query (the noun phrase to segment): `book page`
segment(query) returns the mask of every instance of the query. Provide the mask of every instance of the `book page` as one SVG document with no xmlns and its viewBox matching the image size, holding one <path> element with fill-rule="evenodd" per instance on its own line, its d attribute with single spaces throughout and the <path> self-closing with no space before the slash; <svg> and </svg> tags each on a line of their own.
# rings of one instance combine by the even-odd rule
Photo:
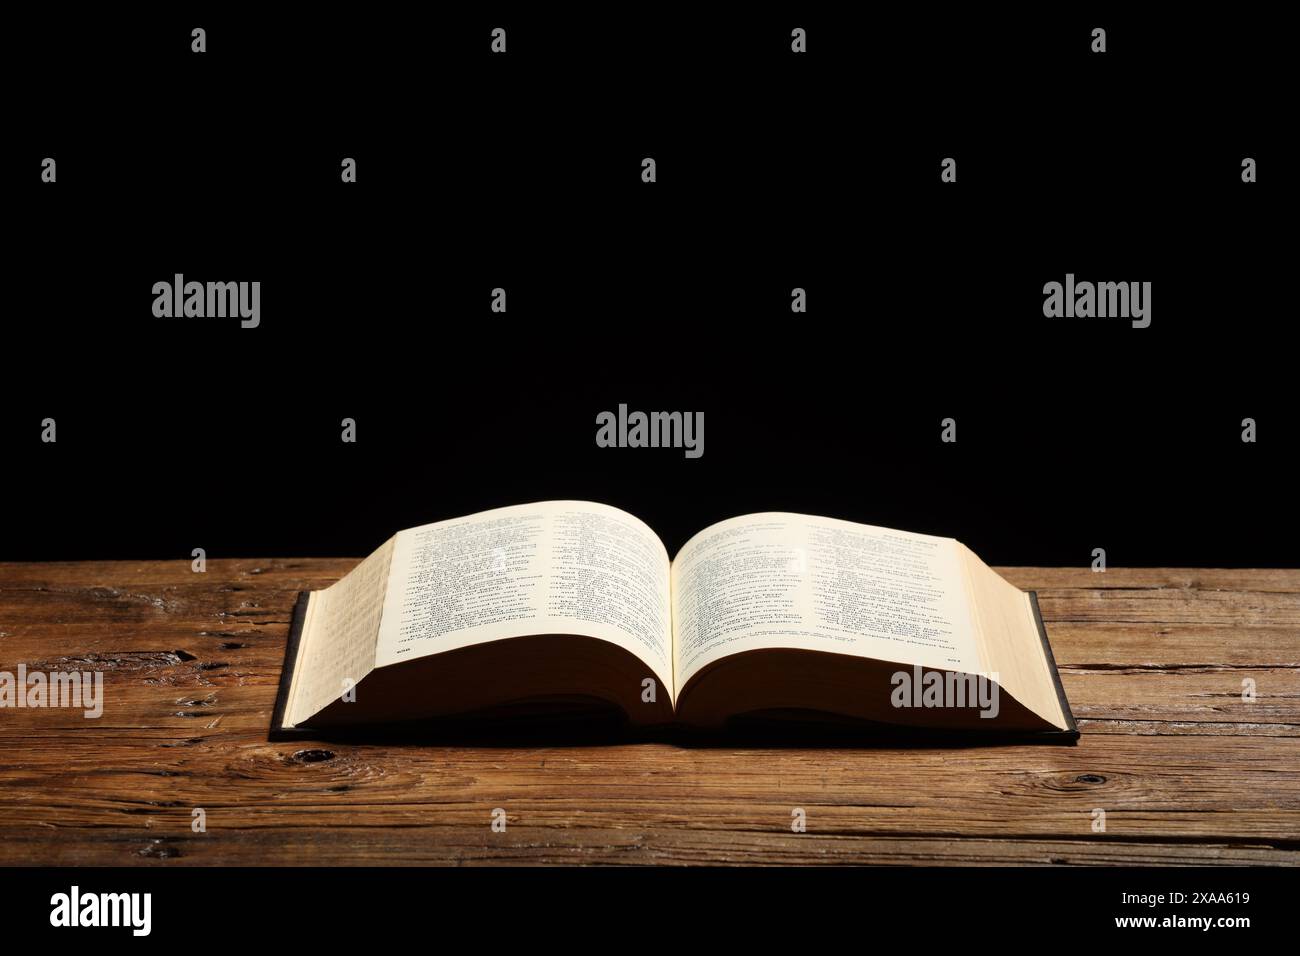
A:
<svg viewBox="0 0 1300 956">
<path fill-rule="evenodd" d="M 505 508 L 401 531 L 396 540 L 375 659 L 376 667 L 503 638 L 551 634 L 576 634 L 602 639 L 621 646 L 645 661 L 664 692 L 673 693 L 668 555 L 661 541 L 647 525 L 628 513 L 606 505 L 574 501 L 554 501 Z"/>
<path fill-rule="evenodd" d="M 980 674 L 981 658 L 956 540 L 891 530 L 839 520 L 786 513 L 763 513 L 730 519 L 703 530 L 684 545 L 671 565 L 677 686 L 681 689 L 698 670 L 726 655 L 762 648 L 797 648 L 855 655 L 886 661 Z"/>
<path fill-rule="evenodd" d="M 311 716 L 343 695 L 350 683 L 355 686 L 374 666 L 376 636 L 380 622 L 394 540 L 390 539 L 337 583 L 311 596 L 284 722 L 290 726 Z"/>
</svg>

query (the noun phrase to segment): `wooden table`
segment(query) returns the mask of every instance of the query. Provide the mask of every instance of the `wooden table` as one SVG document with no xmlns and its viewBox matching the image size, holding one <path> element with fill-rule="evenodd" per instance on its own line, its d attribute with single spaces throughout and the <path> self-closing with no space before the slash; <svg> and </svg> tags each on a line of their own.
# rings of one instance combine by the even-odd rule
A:
<svg viewBox="0 0 1300 956">
<path fill-rule="evenodd" d="M 1300 853 L 1300 570 L 1247 570 L 1002 568 L 1001 573 L 1019 587 L 1036 590 L 1082 737 L 1078 745 L 900 749 L 705 748 L 659 743 L 528 747 L 268 742 L 267 735 L 294 595 L 331 584 L 355 564 L 355 559 L 213 560 L 198 574 L 186 561 L 0 564 L 0 670 L 102 670 L 107 704 L 99 720 L 70 709 L 0 709 L 0 863 L 143 865 L 298 863 L 489 863 L 1296 864 Z M 794 808 L 806 810 L 807 832 L 790 830 Z M 490 830 L 493 808 L 506 811 L 506 832 Z M 204 809 L 206 832 L 192 829 L 193 809 Z M 1256 700 L 1242 700 L 1245 679 L 1255 681 Z M 1095 832 L 1095 810 L 1105 810 L 1105 831 Z"/>
</svg>

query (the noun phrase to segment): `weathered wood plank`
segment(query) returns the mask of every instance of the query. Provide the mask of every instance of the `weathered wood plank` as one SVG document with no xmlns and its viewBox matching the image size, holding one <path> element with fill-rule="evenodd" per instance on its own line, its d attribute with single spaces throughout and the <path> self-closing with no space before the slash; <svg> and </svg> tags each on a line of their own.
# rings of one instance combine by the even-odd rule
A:
<svg viewBox="0 0 1300 956">
<path fill-rule="evenodd" d="M 1179 624 L 1046 621 L 1058 666 L 1083 671 L 1125 671 L 1148 669 L 1170 672 L 1192 670 L 1283 668 L 1300 668 L 1300 629 L 1288 625 L 1254 627 L 1212 624 L 1183 623 Z"/>
<path fill-rule="evenodd" d="M 187 819 L 170 828 L 88 830 L 75 841 L 54 841 L 30 831 L 6 836 L 1 863 L 29 862 L 125 867 L 164 858 L 188 864 L 227 864 L 234 858 L 244 865 L 311 865 L 339 863 L 382 865 L 421 862 L 456 865 L 467 861 L 517 858 L 530 863 L 601 862 L 605 863 L 686 862 L 789 866 L 817 862 L 819 857 L 833 856 L 832 863 L 892 864 L 901 847 L 914 863 L 961 865 L 968 863 L 1049 863 L 1067 846 L 1071 862 L 1210 864 L 1225 862 L 1258 865 L 1296 865 L 1300 852 L 1263 845 L 1187 841 L 1151 842 L 1122 838 L 1083 841 L 1036 839 L 1006 834 L 976 837 L 906 833 L 898 836 L 864 831 L 820 832 L 811 823 L 807 833 L 792 834 L 789 827 L 761 829 L 727 826 L 719 829 L 672 827 L 651 819 L 642 825 L 608 828 L 580 825 L 538 825 L 513 820 L 500 835 L 477 825 L 421 823 L 365 827 L 322 821 L 287 827 L 191 833 Z M 641 859 L 627 859 L 628 849 L 644 853 Z M 284 855 L 266 857 L 267 848 L 279 849 Z"/>
<path fill-rule="evenodd" d="M 236 828 L 355 823 L 356 813 L 382 809 L 381 825 L 485 824 L 491 807 L 502 806 L 536 826 L 540 819 L 628 826 L 627 807 L 640 806 L 637 825 L 767 827 L 786 823 L 794 807 L 816 807 L 826 826 L 845 831 L 1088 838 L 1093 809 L 1104 808 L 1112 818 L 1107 833 L 1138 839 L 1246 839 L 1283 845 L 1300 842 L 1300 744 L 1294 740 L 1156 738 L 1098 734 L 1077 748 L 981 748 L 963 751 L 957 769 L 951 750 L 877 749 L 827 750 L 686 748 L 662 744 L 536 748 L 523 752 L 493 748 L 274 743 L 213 737 L 188 747 L 147 740 L 107 753 L 98 739 L 63 745 L 56 761 L 12 755 L 0 763 L 0 826 L 146 826 L 142 816 L 186 824 L 193 807 L 207 807 L 213 822 Z"/>
<path fill-rule="evenodd" d="M 902 865 L 965 866 L 984 865 L 1279 866 L 1300 864 L 1300 852 L 1239 844 L 1185 843 L 1142 843 L 1119 839 L 1093 842 L 946 837 L 768 832 L 737 830 L 658 830 L 647 827 L 549 829 L 513 824 L 501 834 L 458 827 L 421 826 L 398 828 L 331 826 L 317 830 L 267 829 L 241 835 L 235 855 L 228 838 L 215 834 L 88 831 L 74 842 L 5 833 L 0 862 L 39 860 L 43 864 L 93 866 L 152 865 L 296 865 L 620 865 Z"/>
<path fill-rule="evenodd" d="M 1300 593 L 1274 592 L 1194 591 L 1152 589 L 1056 589 L 1037 591 L 1044 622 L 1050 624 L 1062 622 L 1176 624 L 1297 628 L 1300 624 Z"/>
<path fill-rule="evenodd" d="M 1094 590 L 1123 589 L 1163 589 L 1207 591 L 1226 590 L 1246 593 L 1265 591 L 1288 593 L 1300 592 L 1300 572 L 1294 569 L 1217 569 L 1109 567 L 1105 572 L 1093 572 L 1088 565 L 1075 568 L 1054 568 L 1011 566 L 1000 566 L 995 569 L 1009 581 L 1022 589 L 1035 590 L 1077 589 Z"/>
</svg>

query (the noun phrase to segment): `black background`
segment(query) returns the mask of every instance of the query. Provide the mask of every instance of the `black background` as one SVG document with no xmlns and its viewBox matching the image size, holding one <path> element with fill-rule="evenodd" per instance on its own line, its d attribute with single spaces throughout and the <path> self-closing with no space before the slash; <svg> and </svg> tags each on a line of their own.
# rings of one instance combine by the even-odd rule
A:
<svg viewBox="0 0 1300 956">
<path fill-rule="evenodd" d="M 632 511 L 659 531 L 671 553 L 709 522 L 760 509 L 800 511 L 961 538 L 991 564 L 1087 565 L 1100 546 L 1112 565 L 1295 566 L 1300 529 L 1294 502 L 1295 388 L 1279 135 L 1293 121 L 1280 86 L 1284 31 L 1261 10 L 1233 8 L 1142 18 L 1097 4 L 1049 13 L 914 7 L 909 13 L 827 7 L 560 9 L 487 5 L 472 13 L 380 7 L 263 9 L 172 5 L 128 13 L 26 13 L 7 29 L 6 307 L 0 342 L 0 434 L 5 492 L 0 559 L 169 558 L 369 553 L 397 529 L 498 506 L 559 497 L 601 500 Z M 1042 285 L 1070 272 L 1085 281 L 1152 281 L 1152 325 L 1043 318 Z M 153 318 L 151 285 L 180 272 L 188 279 L 262 281 L 262 323 Z M 705 453 L 595 447 L 596 415 L 623 402 L 633 409 L 705 412 Z M 491 27 L 508 29 L 508 54 L 489 53 Z M 1242 157 L 1258 159 L 1260 183 L 1241 183 Z M 808 29 L 808 54 L 790 53 L 792 27 Z M 942 157 L 958 159 L 958 183 L 939 182 Z M 1108 29 L 1108 53 L 1089 52 L 1093 26 Z M 340 183 L 342 157 L 358 160 L 358 183 Z M 43 157 L 57 158 L 58 183 L 39 182 Z M 808 314 L 789 312 L 794 286 L 807 289 Z M 190 53 L 192 27 L 207 29 L 207 53 Z M 940 420 L 956 418 L 958 443 L 940 442 Z M 342 418 L 357 420 L 358 443 L 340 442 Z M 1257 419 L 1258 443 L 1240 441 L 1242 418 Z M 656 158 L 658 182 L 641 183 L 642 157 Z M 496 286 L 509 294 L 504 317 L 488 309 Z M 57 419 L 58 443 L 40 442 L 44 417 Z"/>
</svg>

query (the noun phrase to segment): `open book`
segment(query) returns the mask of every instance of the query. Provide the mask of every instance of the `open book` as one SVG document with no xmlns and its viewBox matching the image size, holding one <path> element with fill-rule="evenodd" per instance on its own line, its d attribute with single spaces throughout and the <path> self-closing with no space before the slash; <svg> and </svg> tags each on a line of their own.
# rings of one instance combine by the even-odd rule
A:
<svg viewBox="0 0 1300 956">
<path fill-rule="evenodd" d="M 1033 595 L 1011 586 L 956 540 L 798 514 L 764 513 L 732 518 L 698 532 L 671 561 L 661 539 L 637 517 L 610 506 L 582 501 L 552 501 L 504 508 L 400 531 L 335 585 L 299 596 L 272 731 L 380 724 L 490 713 L 549 714 L 598 702 L 621 710 L 632 724 L 720 729 L 734 719 L 826 721 L 1077 735 Z"/>
</svg>

